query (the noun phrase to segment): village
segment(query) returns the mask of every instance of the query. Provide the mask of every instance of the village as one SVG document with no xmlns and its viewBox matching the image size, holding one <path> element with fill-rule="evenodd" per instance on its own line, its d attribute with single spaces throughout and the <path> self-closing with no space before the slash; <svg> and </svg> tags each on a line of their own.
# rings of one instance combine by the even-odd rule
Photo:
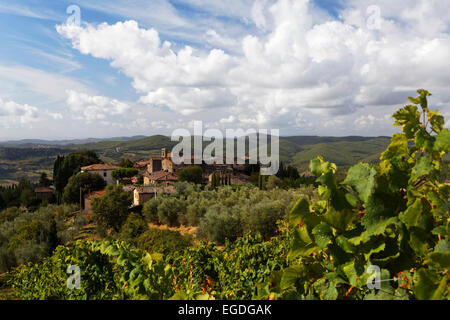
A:
<svg viewBox="0 0 450 320">
<path fill-rule="evenodd" d="M 95 164 L 87 166 L 81 168 L 81 172 L 87 172 L 100 175 L 104 180 L 107 185 L 122 185 L 124 191 L 133 192 L 133 206 L 140 206 L 151 199 L 163 194 L 174 195 L 176 191 L 174 186 L 179 180 L 178 174 L 184 169 L 195 166 L 201 168 L 202 175 L 201 182 L 206 185 L 215 184 L 220 181 L 221 184 L 238 185 L 243 185 L 250 182 L 250 176 L 244 173 L 246 164 L 248 164 L 248 159 L 245 159 L 245 164 L 238 164 L 236 158 L 233 164 L 207 164 L 203 161 L 202 165 L 192 164 L 175 164 L 172 158 L 172 154 L 162 147 L 160 156 L 151 158 L 145 161 L 139 161 L 134 164 L 137 174 L 131 177 L 118 180 L 114 178 L 114 171 L 122 169 L 120 166 L 112 164 Z M 85 211 L 90 211 L 90 204 L 93 198 L 104 195 L 105 190 L 88 192 L 84 197 L 84 205 Z M 49 193 L 53 193 L 53 189 L 49 188 L 38 188 L 35 190 L 37 197 L 45 197 L 45 192 Z"/>
</svg>

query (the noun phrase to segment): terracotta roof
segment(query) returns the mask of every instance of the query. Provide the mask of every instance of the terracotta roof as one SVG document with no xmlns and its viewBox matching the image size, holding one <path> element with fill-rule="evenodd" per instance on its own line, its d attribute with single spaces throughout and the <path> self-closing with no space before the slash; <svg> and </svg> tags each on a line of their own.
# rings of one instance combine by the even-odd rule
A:
<svg viewBox="0 0 450 320">
<path fill-rule="evenodd" d="M 37 193 L 53 193 L 54 191 L 54 189 L 46 187 L 37 187 L 39 188 L 35 188 L 34 192 Z"/>
<path fill-rule="evenodd" d="M 106 192 L 106 190 L 102 190 L 100 191 L 96 191 L 90 192 L 84 196 L 87 198 L 90 198 L 96 196 L 103 196 Z"/>
<path fill-rule="evenodd" d="M 111 164 L 92 164 L 94 165 L 86 166 L 81 168 L 82 171 L 94 171 L 109 170 L 113 170 L 120 169 L 121 167 Z"/>
<path fill-rule="evenodd" d="M 178 177 L 172 173 L 164 171 L 157 171 L 146 175 L 150 180 L 155 181 L 178 181 Z"/>
</svg>

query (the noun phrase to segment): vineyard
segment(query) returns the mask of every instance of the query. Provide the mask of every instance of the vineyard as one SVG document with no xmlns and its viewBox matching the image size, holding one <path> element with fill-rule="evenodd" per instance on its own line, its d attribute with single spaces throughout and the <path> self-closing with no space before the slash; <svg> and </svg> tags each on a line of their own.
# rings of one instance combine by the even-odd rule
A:
<svg viewBox="0 0 450 320">
<path fill-rule="evenodd" d="M 395 125 L 401 127 L 401 133 L 394 134 L 391 143 L 383 153 L 378 164 L 359 163 L 349 169 L 344 180 L 337 177 L 338 167 L 319 156 L 310 162 L 310 170 L 318 179 L 317 197 L 301 197 L 295 201 L 284 220 L 281 209 L 274 237 L 263 232 L 253 233 L 250 227 L 244 228 L 237 239 L 226 239 L 221 248 L 207 241 L 162 253 L 155 251 L 141 249 L 127 241 L 107 238 L 102 241 L 77 241 L 68 246 L 58 246 L 51 256 L 38 263 L 29 263 L 12 272 L 8 281 L 18 299 L 152 299 L 156 300 L 215 299 L 266 299 L 381 300 L 449 300 L 450 293 L 449 185 L 438 182 L 442 172 L 448 166 L 443 159 L 450 149 L 450 131 L 444 127 L 444 116 L 428 107 L 429 92 L 418 89 L 419 97 L 409 99 L 411 103 L 394 113 Z M 81 273 L 80 287 L 74 289 L 67 285 L 71 280 L 68 266 L 78 266 Z M 248 224 L 254 220 L 241 218 Z M 245 210 L 249 210 L 255 205 L 251 203 Z"/>
</svg>

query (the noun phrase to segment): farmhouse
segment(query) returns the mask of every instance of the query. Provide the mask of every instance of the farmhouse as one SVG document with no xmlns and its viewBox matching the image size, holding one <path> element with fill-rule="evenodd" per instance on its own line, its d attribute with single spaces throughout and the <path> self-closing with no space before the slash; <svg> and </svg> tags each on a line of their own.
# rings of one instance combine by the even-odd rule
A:
<svg viewBox="0 0 450 320">
<path fill-rule="evenodd" d="M 98 174 L 103 177 L 103 178 L 107 184 L 115 184 L 116 182 L 112 177 L 112 172 L 115 170 L 120 169 L 120 167 L 115 165 L 109 164 L 93 164 L 95 165 L 86 166 L 81 168 L 81 172 L 89 172 L 93 174 Z"/>
<path fill-rule="evenodd" d="M 176 192 L 175 188 L 173 186 L 163 187 L 151 187 L 148 186 L 144 187 L 138 187 L 134 189 L 133 196 L 133 206 L 137 206 L 141 205 L 155 197 L 159 195 L 166 194 L 175 194 Z"/>
<path fill-rule="evenodd" d="M 178 181 L 178 177 L 174 174 L 170 172 L 162 171 L 156 171 L 158 172 L 149 173 L 145 173 L 144 176 L 144 185 L 152 185 L 160 183 L 165 183 L 167 184 L 172 182 L 176 182 Z"/>
</svg>

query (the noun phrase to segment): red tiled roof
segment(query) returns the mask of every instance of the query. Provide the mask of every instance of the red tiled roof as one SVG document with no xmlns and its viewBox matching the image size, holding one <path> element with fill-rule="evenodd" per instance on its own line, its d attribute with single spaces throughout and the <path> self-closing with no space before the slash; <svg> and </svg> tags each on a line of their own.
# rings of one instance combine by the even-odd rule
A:
<svg viewBox="0 0 450 320">
<path fill-rule="evenodd" d="M 146 175 L 150 180 L 155 181 L 178 181 L 178 177 L 176 176 L 172 173 L 164 171 L 157 171 Z"/>
<path fill-rule="evenodd" d="M 86 166 L 81 168 L 82 171 L 94 171 L 109 170 L 113 170 L 120 169 L 121 167 L 111 164 L 92 164 L 94 165 Z"/>
<path fill-rule="evenodd" d="M 89 192 L 89 193 L 84 196 L 88 198 L 95 196 L 103 196 L 106 192 L 106 190 L 102 190 L 100 191 L 95 191 Z"/>
</svg>

